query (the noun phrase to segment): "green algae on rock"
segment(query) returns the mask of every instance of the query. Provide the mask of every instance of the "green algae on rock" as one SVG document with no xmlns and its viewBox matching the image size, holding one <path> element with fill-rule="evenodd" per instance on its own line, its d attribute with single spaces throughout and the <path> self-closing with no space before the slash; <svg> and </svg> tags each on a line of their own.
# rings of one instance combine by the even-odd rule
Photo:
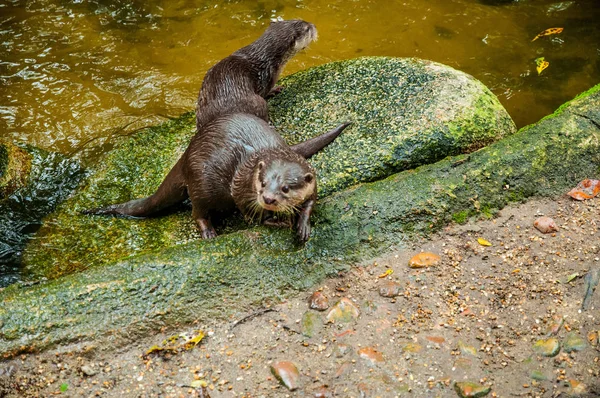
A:
<svg viewBox="0 0 600 398">
<path fill-rule="evenodd" d="M 0 292 L 0 353 L 8 355 L 63 342 L 101 340 L 109 336 L 114 344 L 171 324 L 226 317 L 243 310 L 250 304 L 281 296 L 291 289 L 305 289 L 351 263 L 399 245 L 416 234 L 429 234 L 452 221 L 452 214 L 467 210 L 474 216 L 485 206 L 493 210 L 531 196 L 556 196 L 565 192 L 577 181 L 600 171 L 600 85 L 571 102 L 549 117 L 475 153 L 446 159 L 435 164 L 396 174 L 382 181 L 362 184 L 324 199 L 315 213 L 314 235 L 304 247 L 297 247 L 289 237 L 289 231 L 258 227 L 210 240 L 183 244 L 159 251 L 140 255 L 103 267 L 98 267 L 25 289 L 13 285 Z"/>
<path fill-rule="evenodd" d="M 269 102 L 272 121 L 288 142 L 295 143 L 319 134 L 347 119 L 356 121 L 335 142 L 310 160 L 318 172 L 319 196 L 323 197 L 354 184 L 384 178 L 398 171 L 437 161 L 449 155 L 470 152 L 514 132 L 514 124 L 494 95 L 483 85 L 472 77 L 446 66 L 423 60 L 374 57 L 332 63 L 295 74 L 283 80 L 284 91 Z M 126 201 L 152 194 L 186 147 L 194 131 L 194 115 L 188 114 L 178 119 L 144 131 L 124 142 L 105 156 L 79 191 L 54 214 L 47 218 L 36 239 L 25 251 L 24 262 L 30 278 L 43 277 L 54 278 L 83 269 L 117 261 L 144 252 L 162 249 L 200 239 L 188 209 L 161 217 L 137 220 L 109 217 L 82 215 L 79 211 Z M 217 229 L 221 233 L 237 229 L 242 225 L 239 215 L 228 222 L 229 227 Z"/>
<path fill-rule="evenodd" d="M 515 132 L 515 124 L 493 93 L 481 83 L 467 74 L 434 62 L 411 58 L 365 57 L 327 64 L 294 74 L 282 80 L 283 91 L 270 102 L 270 118 L 278 129 L 293 144 L 307 139 L 307 131 L 312 137 L 341 121 L 350 119 L 355 122 L 352 128 L 346 131 L 327 149 L 311 158 L 311 162 L 319 172 L 319 195 L 324 196 L 357 183 L 379 180 L 396 172 L 435 162 L 448 156 L 471 152 Z"/>
</svg>

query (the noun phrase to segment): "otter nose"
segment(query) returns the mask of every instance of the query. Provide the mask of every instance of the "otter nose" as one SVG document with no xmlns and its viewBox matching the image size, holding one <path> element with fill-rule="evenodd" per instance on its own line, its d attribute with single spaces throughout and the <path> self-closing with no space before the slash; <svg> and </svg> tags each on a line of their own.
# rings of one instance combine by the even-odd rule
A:
<svg viewBox="0 0 600 398">
<path fill-rule="evenodd" d="M 274 198 L 272 198 L 265 196 L 263 196 L 263 200 L 267 205 L 271 205 L 276 203 L 278 201 Z"/>
</svg>

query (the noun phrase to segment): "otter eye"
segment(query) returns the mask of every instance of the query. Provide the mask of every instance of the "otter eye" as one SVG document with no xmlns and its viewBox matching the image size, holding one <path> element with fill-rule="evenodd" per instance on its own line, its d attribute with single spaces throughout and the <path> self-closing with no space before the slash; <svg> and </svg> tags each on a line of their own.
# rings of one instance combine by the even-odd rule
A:
<svg viewBox="0 0 600 398">
<path fill-rule="evenodd" d="M 261 185 L 263 188 L 266 187 L 266 182 L 263 181 L 261 184 Z"/>
<path fill-rule="evenodd" d="M 284 193 L 288 193 L 290 189 L 289 190 L 289 186 L 285 185 L 287 186 L 283 186 L 282 188 L 282 192 Z"/>
</svg>

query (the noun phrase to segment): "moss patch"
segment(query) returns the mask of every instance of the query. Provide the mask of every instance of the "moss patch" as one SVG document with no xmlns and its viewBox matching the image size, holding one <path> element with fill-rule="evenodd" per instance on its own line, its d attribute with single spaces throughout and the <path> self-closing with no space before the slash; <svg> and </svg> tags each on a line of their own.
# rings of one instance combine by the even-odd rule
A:
<svg viewBox="0 0 600 398">
<path fill-rule="evenodd" d="M 561 195 L 580 180 L 597 172 L 600 164 L 600 119 L 590 116 L 600 108 L 600 91 L 594 91 L 577 99 L 559 113 L 477 152 L 452 158 L 393 175 L 381 181 L 362 184 L 330 196 L 319 203 L 314 224 L 314 235 L 304 248 L 296 246 L 288 231 L 258 227 L 208 241 L 194 241 L 154 253 L 143 254 L 123 261 L 24 289 L 14 286 L 0 292 L 0 354 L 9 355 L 62 342 L 109 338 L 113 344 L 167 325 L 229 316 L 256 302 L 279 298 L 290 289 L 305 289 L 335 271 L 357 260 L 401 244 L 415 234 L 427 234 L 452 221 L 452 216 L 472 208 L 474 198 L 492 209 L 501 209 L 513 198 Z"/>
<path fill-rule="evenodd" d="M 374 57 L 332 63 L 298 73 L 283 80 L 284 90 L 269 103 L 272 121 L 289 143 L 296 143 L 317 135 L 349 119 L 356 122 L 331 145 L 310 160 L 318 171 L 319 197 L 324 197 L 358 183 L 378 180 L 399 171 L 434 162 L 449 155 L 473 151 L 514 132 L 514 124 L 494 95 L 481 83 L 469 76 L 446 66 L 423 60 Z M 196 241 L 200 238 L 187 208 L 164 217 L 140 220 L 80 215 L 78 211 L 126 201 L 151 194 L 183 152 L 194 132 L 194 119 L 191 113 L 179 119 L 147 130 L 126 141 L 105 156 L 81 189 L 54 214 L 49 217 L 25 252 L 24 261 L 30 278 L 45 277 L 54 278 L 80 270 L 111 263 L 134 255 Z M 232 216 L 223 224 L 217 225 L 217 232 L 222 234 L 248 227 L 238 216 Z"/>
</svg>

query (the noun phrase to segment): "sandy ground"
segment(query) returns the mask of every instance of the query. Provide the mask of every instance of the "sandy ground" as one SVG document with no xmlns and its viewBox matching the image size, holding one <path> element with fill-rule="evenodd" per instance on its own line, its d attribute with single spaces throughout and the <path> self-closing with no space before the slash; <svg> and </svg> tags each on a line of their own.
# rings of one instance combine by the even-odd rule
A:
<svg viewBox="0 0 600 398">
<path fill-rule="evenodd" d="M 68 397 L 381 397 L 456 397 L 455 382 L 472 382 L 491 389 L 489 397 L 600 397 L 600 348 L 597 344 L 597 333 L 600 329 L 600 291 L 595 294 L 588 309 L 581 311 L 587 271 L 600 267 L 600 198 L 578 203 L 566 197 L 553 201 L 534 201 L 504 209 L 492 220 L 473 221 L 465 225 L 453 225 L 429 239 L 413 243 L 406 250 L 385 254 L 326 281 L 312 291 L 299 293 L 296 297 L 226 322 L 194 325 L 153 336 L 118 349 L 88 345 L 63 347 L 38 354 L 23 355 L 0 364 L 0 396 L 46 397 L 56 395 Z M 181 339 L 166 344 L 178 350 L 144 353 L 174 335 L 196 336 L 199 329 L 207 334 L 195 348 L 181 349 Z M 290 361 L 299 371 L 289 379 L 299 387 L 293 391 L 278 382 L 270 368 L 286 368 L 279 361 Z M 437 253 L 441 258 L 439 264 L 418 270 L 407 267 L 410 258 L 422 251 Z M 535 342 L 552 337 L 562 346 L 559 354 L 549 358 L 533 351 Z M 328 322 L 327 315 L 340 299 L 359 317 Z M 546 236 L 533 228 L 533 221 L 542 214 L 553 218 L 560 230 Z M 320 291 L 332 307 L 321 312 L 309 308 L 308 299 L 314 291 Z M 482 246 L 476 239 L 486 238 L 493 246 Z M 397 297 L 382 297 L 381 287 L 389 293 Z M 566 353 L 575 340 L 577 350 Z"/>
</svg>

